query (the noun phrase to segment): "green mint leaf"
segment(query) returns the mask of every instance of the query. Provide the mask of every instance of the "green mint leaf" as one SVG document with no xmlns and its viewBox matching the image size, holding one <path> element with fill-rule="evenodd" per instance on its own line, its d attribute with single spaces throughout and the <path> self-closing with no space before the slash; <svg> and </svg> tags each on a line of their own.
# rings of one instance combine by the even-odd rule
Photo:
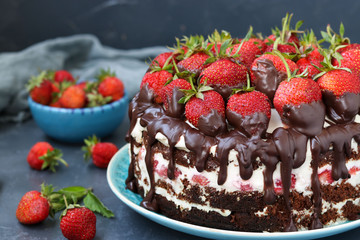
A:
<svg viewBox="0 0 360 240">
<path fill-rule="evenodd" d="M 114 217 L 114 213 L 106 207 L 104 205 L 93 193 L 89 191 L 83 201 L 85 206 L 94 212 L 95 212 L 99 213 L 105 217 L 109 218 Z"/>
<path fill-rule="evenodd" d="M 68 198 L 74 199 L 75 197 L 78 200 L 85 196 L 89 191 L 89 190 L 83 187 L 79 186 L 71 186 L 73 187 L 68 187 L 60 189 L 58 192 L 65 195 Z"/>
</svg>

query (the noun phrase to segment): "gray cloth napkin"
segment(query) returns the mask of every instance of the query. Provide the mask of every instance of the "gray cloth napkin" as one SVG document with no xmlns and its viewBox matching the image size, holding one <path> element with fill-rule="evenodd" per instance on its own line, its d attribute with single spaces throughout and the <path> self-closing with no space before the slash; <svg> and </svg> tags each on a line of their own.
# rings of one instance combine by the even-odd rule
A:
<svg viewBox="0 0 360 240">
<path fill-rule="evenodd" d="M 92 80 L 101 68 L 106 69 L 111 69 L 123 81 L 130 98 L 139 90 L 140 83 L 144 74 L 148 67 L 146 63 L 149 59 L 155 57 L 159 54 L 168 50 L 168 48 L 157 46 L 139 49 L 124 50 L 116 49 L 102 45 L 96 37 L 92 35 L 84 34 L 47 40 L 34 45 L 20 52 L 8 53 L 0 53 L 0 122 L 20 122 L 30 117 L 27 100 L 28 94 L 25 88 L 25 85 L 32 75 L 37 75 L 42 70 L 55 70 L 64 69 L 70 71 L 74 76 L 79 78 L 79 81 L 86 80 Z"/>
</svg>

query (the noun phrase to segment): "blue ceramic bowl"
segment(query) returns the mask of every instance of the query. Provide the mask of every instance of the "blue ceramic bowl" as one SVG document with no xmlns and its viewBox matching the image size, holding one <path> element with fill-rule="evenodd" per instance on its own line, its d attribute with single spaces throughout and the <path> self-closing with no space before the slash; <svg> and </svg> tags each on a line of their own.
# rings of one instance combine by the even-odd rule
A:
<svg viewBox="0 0 360 240">
<path fill-rule="evenodd" d="M 123 120 L 129 104 L 127 93 L 125 92 L 123 98 L 117 101 L 99 107 L 75 109 L 57 108 L 39 104 L 35 102 L 29 96 L 28 100 L 29 106 L 33 117 L 38 126 L 49 136 L 60 141 L 73 143 L 78 142 L 83 142 L 85 138 L 94 134 L 98 137 L 104 137 L 113 133 Z"/>
</svg>

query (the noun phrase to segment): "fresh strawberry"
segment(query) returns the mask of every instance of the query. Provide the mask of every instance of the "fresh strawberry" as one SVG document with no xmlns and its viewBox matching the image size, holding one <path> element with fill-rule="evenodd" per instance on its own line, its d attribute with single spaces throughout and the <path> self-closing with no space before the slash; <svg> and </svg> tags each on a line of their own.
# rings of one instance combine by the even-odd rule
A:
<svg viewBox="0 0 360 240">
<path fill-rule="evenodd" d="M 107 77 L 99 84 L 98 90 L 101 95 L 105 97 L 111 97 L 112 99 L 112 101 L 116 101 L 122 98 L 124 94 L 124 85 L 122 81 L 119 78 L 115 77 L 109 77 L 111 76 Z"/>
<path fill-rule="evenodd" d="M 290 30 L 290 24 L 293 14 L 288 15 L 290 14 L 287 13 L 285 17 L 282 20 L 282 29 L 277 29 L 273 30 L 273 34 L 268 37 L 266 41 L 267 41 L 269 45 L 265 51 L 268 52 L 272 52 L 274 49 L 284 53 L 294 54 L 297 53 L 297 46 L 298 48 L 300 42 L 297 36 L 298 30 L 302 24 L 302 20 L 297 22 L 294 30 Z"/>
<path fill-rule="evenodd" d="M 46 105 L 50 104 L 52 97 L 53 87 L 52 83 L 48 80 L 46 80 L 47 75 L 47 71 L 43 71 L 37 76 L 33 76 L 29 81 L 26 87 L 33 101 L 41 104 Z"/>
<path fill-rule="evenodd" d="M 37 191 L 29 191 L 22 197 L 18 205 L 16 212 L 16 216 L 19 222 L 23 223 L 24 224 L 35 224 L 43 221 L 48 217 L 50 210 L 50 205 L 46 197 L 43 196 L 41 192 Z"/>
<path fill-rule="evenodd" d="M 338 61 L 335 57 L 333 60 L 333 64 L 334 66 L 338 66 L 343 68 L 347 68 L 351 70 L 351 72 L 359 76 L 360 78 L 360 49 L 350 49 L 352 50 L 344 51 L 341 55 L 343 59 L 342 59 Z"/>
<path fill-rule="evenodd" d="M 202 83 L 206 82 L 209 85 L 239 87 L 243 85 L 246 85 L 246 81 L 247 69 L 244 65 L 236 63 L 234 59 L 223 58 L 225 59 L 220 59 L 212 63 L 209 67 L 205 68 L 201 74 L 202 75 L 201 82 Z"/>
<path fill-rule="evenodd" d="M 279 56 L 278 56 L 271 54 L 265 54 L 255 59 L 251 67 L 251 81 L 253 82 L 255 78 L 255 76 L 252 69 L 257 68 L 257 61 L 261 59 L 266 59 L 270 60 L 273 64 L 277 71 L 286 73 L 286 69 L 285 65 Z M 298 66 L 296 64 L 296 63 L 289 59 L 285 58 L 285 60 L 289 67 L 291 72 L 293 72 L 298 69 Z"/>
<path fill-rule="evenodd" d="M 299 69 L 299 73 L 301 73 L 305 72 L 306 69 L 307 71 L 308 75 L 310 78 L 314 78 L 313 77 L 321 72 L 321 71 L 318 69 L 322 67 L 321 62 L 321 61 L 316 58 L 304 57 L 305 58 L 300 58 L 296 63 Z M 314 67 L 317 66 L 318 68 Z"/>
<path fill-rule="evenodd" d="M 86 102 L 86 95 L 85 91 L 81 88 L 76 86 L 77 85 L 73 85 L 65 89 L 61 96 L 59 100 L 61 104 L 62 107 L 67 108 L 82 108 L 85 106 Z"/>
<path fill-rule="evenodd" d="M 345 70 L 341 69 L 334 69 L 327 72 L 319 78 L 318 78 L 317 82 L 319 85 L 322 91 L 323 91 L 327 90 L 331 92 L 337 97 L 343 96 L 342 95 L 347 92 L 358 94 L 360 93 L 360 80 L 358 76 Z"/>
<path fill-rule="evenodd" d="M 161 68 L 163 68 L 166 62 L 170 60 L 167 60 L 172 57 L 174 58 L 175 63 L 177 62 L 176 57 L 175 57 L 173 52 L 164 52 L 155 57 L 152 61 L 150 67 L 157 66 Z"/>
<path fill-rule="evenodd" d="M 226 107 L 227 109 L 237 113 L 244 117 L 253 115 L 255 113 L 264 113 L 270 120 L 271 114 L 271 107 L 270 102 L 267 96 L 264 94 L 258 91 L 251 91 L 247 92 L 239 92 L 232 95 L 229 99 Z"/>
<path fill-rule="evenodd" d="M 98 92 L 104 97 L 111 97 L 111 102 L 116 101 L 122 98 L 124 94 L 124 85 L 122 81 L 117 77 L 116 77 L 115 73 L 108 70 L 101 69 L 100 73 L 97 77 L 99 85 L 98 86 Z"/>
<path fill-rule="evenodd" d="M 180 89 L 187 90 L 191 89 L 191 84 L 187 81 L 184 79 L 179 78 L 173 80 L 163 88 L 163 89 L 160 96 L 164 104 L 164 108 L 167 109 L 168 109 L 169 103 L 172 99 L 173 93 L 173 89 L 176 88 Z"/>
<path fill-rule="evenodd" d="M 84 82 L 80 82 L 76 84 L 76 86 L 84 90 L 85 92 L 88 84 L 88 82 L 86 81 L 82 81 Z"/>
<path fill-rule="evenodd" d="M 201 186 L 205 186 L 209 184 L 210 182 L 206 177 L 200 174 L 196 174 L 194 175 L 193 175 L 191 180 L 197 184 L 200 184 Z"/>
<path fill-rule="evenodd" d="M 250 69 L 251 65 L 256 58 L 257 56 L 262 54 L 261 48 L 259 48 L 259 45 L 255 44 L 257 40 L 258 41 L 262 41 L 260 40 L 250 39 L 242 43 L 236 44 L 227 50 L 229 52 L 232 54 L 238 53 L 239 57 L 236 57 L 237 60 L 242 63 L 248 68 Z M 238 52 L 237 51 L 240 46 L 240 48 Z"/>
<path fill-rule="evenodd" d="M 207 53 L 203 52 L 198 52 L 183 60 L 179 62 L 178 62 L 177 66 L 181 72 L 184 71 L 188 71 L 197 75 L 199 75 L 202 70 L 206 68 L 205 67 L 209 66 L 209 64 L 205 64 L 206 60 L 210 57 L 209 56 Z"/>
<path fill-rule="evenodd" d="M 27 157 L 27 161 L 32 168 L 38 170 L 43 170 L 47 168 L 48 168 L 52 171 L 55 172 L 55 168 L 58 164 L 60 162 L 64 164 L 66 166 L 68 166 L 66 162 L 61 158 L 62 154 L 60 150 L 56 149 L 55 149 L 47 142 L 38 142 L 34 145 L 33 145 L 29 152 Z"/>
<path fill-rule="evenodd" d="M 332 177 L 331 170 L 327 170 L 327 169 L 318 174 L 319 179 L 321 183 L 332 184 L 330 183 L 334 182 L 333 178 Z"/>
<path fill-rule="evenodd" d="M 216 29 L 208 38 L 209 41 L 208 46 L 212 45 L 211 49 L 209 50 L 215 55 L 216 55 L 220 52 L 221 46 L 225 41 L 229 39 L 231 40 L 231 36 L 229 32 L 222 30 L 220 34 Z"/>
<path fill-rule="evenodd" d="M 54 81 L 58 83 L 60 83 L 64 81 L 75 82 L 75 80 L 71 73 L 65 70 L 57 70 L 59 71 L 55 71 L 54 76 Z"/>
<path fill-rule="evenodd" d="M 283 53 L 294 54 L 298 53 L 297 52 L 297 50 L 295 46 L 290 44 L 278 44 L 277 46 L 273 44 L 271 44 L 266 48 L 265 52 L 271 52 L 275 49 Z"/>
<path fill-rule="evenodd" d="M 346 43 L 342 45 L 342 47 L 337 50 L 338 52 L 342 54 L 342 53 L 347 51 L 349 50 L 356 49 L 360 50 L 360 44 L 356 43 L 346 44 Z"/>
<path fill-rule="evenodd" d="M 96 215 L 89 209 L 85 207 L 76 206 L 71 204 L 62 215 L 60 223 L 60 227 L 61 231 L 65 238 L 72 240 L 90 240 L 94 238 L 96 234 Z"/>
<path fill-rule="evenodd" d="M 223 118 L 225 118 L 225 104 L 223 99 L 221 95 L 215 91 L 212 90 L 201 93 L 203 94 L 203 98 L 199 98 L 195 96 L 191 97 L 189 101 L 186 103 L 185 108 L 185 115 L 188 120 L 192 124 L 196 127 L 198 126 L 199 117 L 208 115 L 213 109 L 218 112 L 221 116 Z"/>
<path fill-rule="evenodd" d="M 91 137 L 88 137 L 90 138 L 84 140 L 85 144 L 82 148 L 83 151 L 85 151 L 84 157 L 86 161 L 87 160 L 91 157 L 92 157 L 93 162 L 97 167 L 102 168 L 107 168 L 108 165 L 110 161 L 115 154 L 118 150 L 117 146 L 115 144 L 108 142 L 100 142 L 100 141 L 95 135 Z"/>
<path fill-rule="evenodd" d="M 49 106 L 59 108 L 63 107 L 62 106 L 59 100 L 57 100 L 49 104 Z"/>
<path fill-rule="evenodd" d="M 321 48 L 318 40 L 317 39 L 313 30 L 311 30 L 304 33 L 300 42 L 301 47 L 300 48 L 302 53 L 304 53 L 307 55 L 304 57 L 309 58 L 307 59 L 311 61 L 314 59 L 318 61 L 323 61 L 324 56 L 319 52 L 320 48 Z"/>
</svg>

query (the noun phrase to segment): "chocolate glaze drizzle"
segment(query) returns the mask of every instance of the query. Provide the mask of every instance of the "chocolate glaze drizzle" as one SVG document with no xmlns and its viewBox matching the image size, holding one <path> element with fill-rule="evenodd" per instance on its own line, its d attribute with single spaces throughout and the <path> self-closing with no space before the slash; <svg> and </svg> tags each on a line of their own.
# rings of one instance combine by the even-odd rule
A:
<svg viewBox="0 0 360 240">
<path fill-rule="evenodd" d="M 257 62 L 257 66 L 251 69 L 253 72 L 255 76 L 254 82 L 255 86 L 255 89 L 263 93 L 268 96 L 271 101 L 271 103 L 273 99 L 277 88 L 281 81 L 282 81 L 286 78 L 286 74 L 282 72 L 278 72 L 271 61 L 267 59 L 259 59 Z"/>
<path fill-rule="evenodd" d="M 218 185 L 225 184 L 227 177 L 228 157 L 231 150 L 236 150 L 240 176 L 245 180 L 251 178 L 253 171 L 253 163 L 258 157 L 265 166 L 264 175 L 264 200 L 266 204 L 273 204 L 276 200 L 274 189 L 273 176 L 276 166 L 280 161 L 281 178 L 283 186 L 283 194 L 288 212 L 288 225 L 284 227 L 284 231 L 297 231 L 293 218 L 290 198 L 291 176 L 292 170 L 300 167 L 305 161 L 308 141 L 310 141 L 312 157 L 312 167 L 311 186 L 313 193 L 313 200 L 314 212 L 310 228 L 314 229 L 323 227 L 320 218 L 322 205 L 320 184 L 317 172 L 321 157 L 332 145 L 335 156 L 332 169 L 332 175 L 334 179 L 345 179 L 350 177 L 345 165 L 346 157 L 350 156 L 352 138 L 360 144 L 360 124 L 350 122 L 350 123 L 334 125 L 323 129 L 325 106 L 321 101 L 308 105 L 302 105 L 295 107 L 285 106 L 283 119 L 288 122 L 289 128 L 278 127 L 272 134 L 265 134 L 268 122 L 267 117 L 260 114 L 256 117 L 257 123 L 250 119 L 240 122 L 236 122 L 236 114 L 228 111 L 226 114 L 229 122 L 234 128 L 225 126 L 219 119 L 217 112 L 213 112 L 207 119 L 203 119 L 203 125 L 216 125 L 215 122 L 221 122 L 209 130 L 204 127 L 197 129 L 189 126 L 183 119 L 183 110 L 175 104 L 170 111 L 166 111 L 159 105 L 153 102 L 153 94 L 145 85 L 129 105 L 130 128 L 126 138 L 130 143 L 134 141 L 130 135 L 134 128 L 138 118 L 140 118 L 140 124 L 148 129 L 143 134 L 146 147 L 145 161 L 150 178 L 150 190 L 140 204 L 144 207 L 154 211 L 158 210 L 155 195 L 155 187 L 151 151 L 153 144 L 157 142 L 155 138 L 157 133 L 162 133 L 168 140 L 170 155 L 167 175 L 170 179 L 174 179 L 176 163 L 173 158 L 174 147 L 182 135 L 185 139 L 186 147 L 196 155 L 196 169 L 200 172 L 204 171 L 209 157 L 211 147 L 217 145 L 215 156 L 219 163 Z M 135 156 L 131 148 L 131 161 L 126 182 L 127 188 L 136 192 L 134 169 Z M 269 62 L 263 61 L 268 66 Z"/>
</svg>

